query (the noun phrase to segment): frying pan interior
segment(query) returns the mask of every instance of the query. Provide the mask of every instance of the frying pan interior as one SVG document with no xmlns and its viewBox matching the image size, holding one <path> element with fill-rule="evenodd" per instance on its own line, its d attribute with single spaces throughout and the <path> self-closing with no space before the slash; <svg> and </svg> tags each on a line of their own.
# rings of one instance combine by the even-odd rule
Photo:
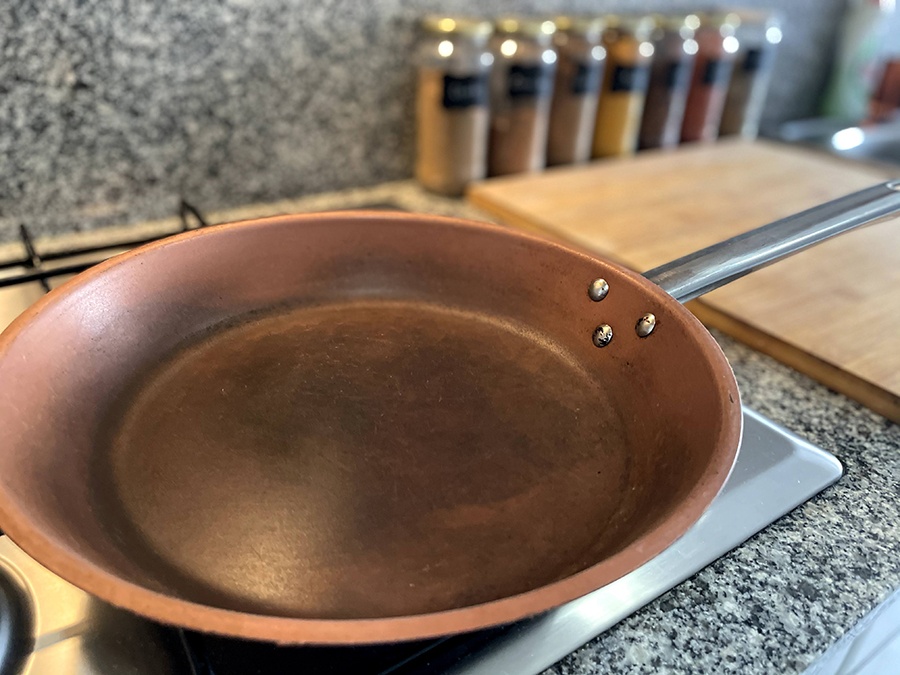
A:
<svg viewBox="0 0 900 675">
<path fill-rule="evenodd" d="M 0 388 L 0 521 L 13 539 L 52 569 L 103 598 L 167 621 L 185 603 L 211 608 L 202 628 L 265 638 L 247 623 L 215 623 L 215 611 L 315 620 L 357 620 L 418 616 L 478 605 L 501 608 L 468 620 L 471 627 L 521 616 L 581 595 L 630 571 L 666 547 L 693 523 L 723 483 L 734 461 L 740 430 L 740 407 L 733 376 L 711 338 L 679 304 L 635 274 L 565 248 L 498 228 L 418 215 L 344 213 L 269 219 L 193 233 L 144 248 L 95 268 L 40 303 L 0 338 L 0 380 L 17 384 Z M 634 323 L 648 311 L 658 316 L 656 332 L 638 338 Z M 601 276 L 611 288 L 602 303 L 590 300 L 587 286 Z M 591 342 L 595 327 L 612 325 L 614 340 L 601 350 Z"/>
</svg>

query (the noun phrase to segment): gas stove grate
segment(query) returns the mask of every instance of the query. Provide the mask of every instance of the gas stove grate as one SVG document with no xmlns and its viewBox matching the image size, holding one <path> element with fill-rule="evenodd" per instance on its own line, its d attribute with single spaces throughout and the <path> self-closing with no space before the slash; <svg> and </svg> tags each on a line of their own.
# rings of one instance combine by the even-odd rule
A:
<svg viewBox="0 0 900 675">
<path fill-rule="evenodd" d="M 14 269 L 22 270 L 0 278 L 0 288 L 38 282 L 46 292 L 50 290 L 49 280 L 63 276 L 80 273 L 101 261 L 95 257 L 117 249 L 130 249 L 181 232 L 206 227 L 210 224 L 199 209 L 181 198 L 179 205 L 178 214 L 180 222 L 180 230 L 150 237 L 109 242 L 99 246 L 77 247 L 57 250 L 41 254 L 36 247 L 34 239 L 26 225 L 21 224 L 19 230 L 19 238 L 25 250 L 25 256 L 5 261 L 0 261 L 0 271 Z M 93 260 L 64 264 L 65 260 L 85 256 L 95 256 Z M 45 263 L 63 262 L 48 268 Z"/>
</svg>

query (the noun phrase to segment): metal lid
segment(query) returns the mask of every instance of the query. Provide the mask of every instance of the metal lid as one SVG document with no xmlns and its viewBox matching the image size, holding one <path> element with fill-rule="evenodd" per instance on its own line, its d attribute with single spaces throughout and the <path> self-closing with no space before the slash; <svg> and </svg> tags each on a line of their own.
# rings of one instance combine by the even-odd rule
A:
<svg viewBox="0 0 900 675">
<path fill-rule="evenodd" d="M 574 35 L 582 36 L 588 39 L 598 39 L 605 25 L 605 21 L 602 17 L 588 16 L 576 16 L 567 15 L 554 18 L 554 22 L 558 31 Z"/>
<path fill-rule="evenodd" d="M 495 26 L 495 32 L 496 34 L 534 38 L 541 40 L 548 40 L 557 30 L 556 24 L 551 20 L 541 18 L 527 17 L 508 16 L 497 19 Z"/>
<path fill-rule="evenodd" d="M 735 31 L 741 23 L 741 17 L 737 12 L 719 13 L 709 13 L 705 12 L 692 15 L 697 17 L 697 28 L 708 28 L 717 29 L 723 37 L 734 35 Z"/>
<path fill-rule="evenodd" d="M 777 12 L 767 11 L 768 10 L 742 9 L 729 13 L 734 15 L 738 18 L 741 25 L 761 25 L 766 26 L 781 24 L 781 19 Z"/>
<path fill-rule="evenodd" d="M 621 34 L 634 36 L 637 40 L 644 41 L 650 39 L 656 26 L 656 23 L 652 15 L 616 14 L 603 16 L 606 30 L 614 30 Z"/>
<path fill-rule="evenodd" d="M 454 34 L 478 37 L 487 37 L 492 33 L 493 27 L 490 21 L 468 17 L 462 17 L 433 15 L 425 17 L 422 21 L 422 27 L 428 32 L 440 35 Z"/>
<path fill-rule="evenodd" d="M 694 15 L 688 14 L 678 14 L 674 15 L 664 14 L 654 14 L 652 17 L 657 28 L 669 32 L 675 32 L 680 34 L 682 38 L 687 39 L 693 36 L 699 22 Z"/>
</svg>

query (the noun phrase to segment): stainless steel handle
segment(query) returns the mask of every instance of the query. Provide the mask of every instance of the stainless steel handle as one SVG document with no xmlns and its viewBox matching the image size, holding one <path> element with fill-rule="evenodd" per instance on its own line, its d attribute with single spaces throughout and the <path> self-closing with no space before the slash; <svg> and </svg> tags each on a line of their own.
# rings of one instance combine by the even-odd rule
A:
<svg viewBox="0 0 900 675">
<path fill-rule="evenodd" d="M 761 268 L 829 238 L 900 211 L 900 180 L 894 180 L 862 190 L 747 232 L 647 271 L 644 276 L 681 302 L 686 302 Z"/>
</svg>

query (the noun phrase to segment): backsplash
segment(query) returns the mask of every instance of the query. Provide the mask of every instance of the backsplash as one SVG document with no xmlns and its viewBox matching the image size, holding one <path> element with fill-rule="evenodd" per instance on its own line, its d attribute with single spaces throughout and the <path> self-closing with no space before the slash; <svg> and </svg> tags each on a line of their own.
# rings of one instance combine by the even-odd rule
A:
<svg viewBox="0 0 900 675">
<path fill-rule="evenodd" d="M 0 9 L 0 240 L 12 238 L 20 222 L 42 234 L 173 215 L 180 195 L 205 210 L 409 177 L 412 173 L 414 69 L 410 62 L 419 17 L 427 13 L 539 13 L 695 9 L 712 4 L 649 0 L 641 3 L 594 0 L 377 0 L 369 3 L 352 0 L 236 0 L 134 3 L 123 0 L 8 0 Z M 844 0 L 797 0 L 779 5 L 784 31 L 764 124 L 813 115 L 827 72 Z M 772 7 L 772 2 L 743 1 L 741 7 Z"/>
</svg>

